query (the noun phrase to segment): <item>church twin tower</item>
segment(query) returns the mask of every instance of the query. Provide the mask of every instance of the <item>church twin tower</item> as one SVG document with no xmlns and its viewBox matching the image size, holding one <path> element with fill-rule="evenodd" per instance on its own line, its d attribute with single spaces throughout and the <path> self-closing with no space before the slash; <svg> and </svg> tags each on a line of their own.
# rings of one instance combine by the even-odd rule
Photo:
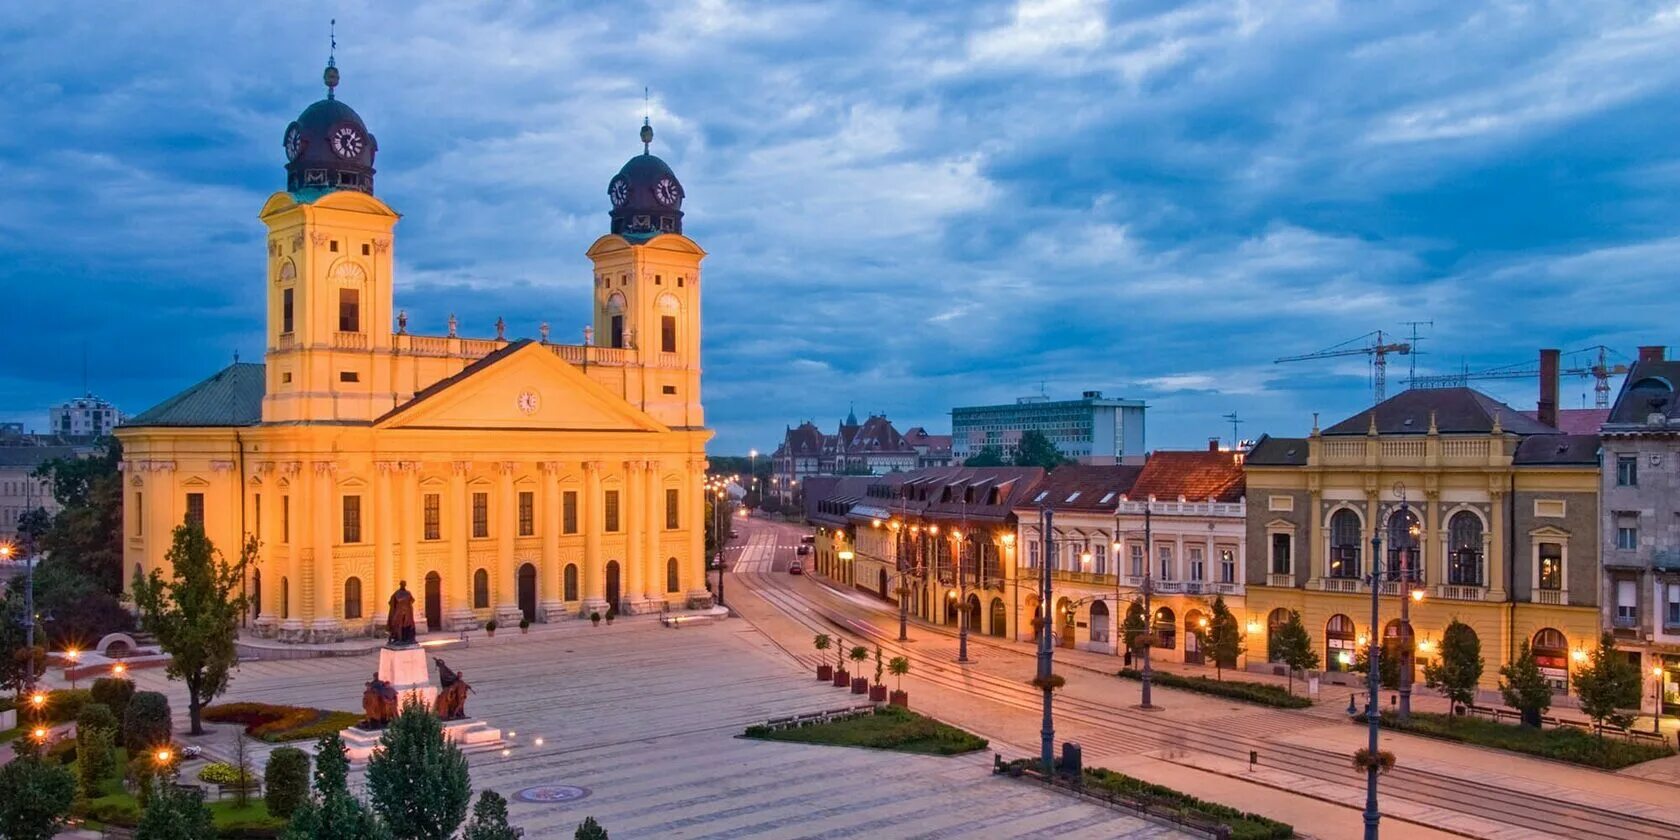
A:
<svg viewBox="0 0 1680 840">
<path fill-rule="evenodd" d="M 326 98 L 307 107 L 282 135 L 288 184 L 261 209 L 267 234 L 265 364 L 236 364 L 134 418 L 117 433 L 124 443 L 126 552 L 132 574 L 168 573 L 166 554 L 176 525 L 198 525 L 230 556 L 251 536 L 260 544 L 247 584 L 254 597 L 250 624 L 257 632 L 305 642 L 371 633 L 388 594 L 403 580 L 417 593 L 423 630 L 457 629 L 491 620 L 537 622 L 612 610 L 631 613 L 709 605 L 704 578 L 704 421 L 700 391 L 700 247 L 682 233 L 684 190 L 669 166 L 651 153 L 652 128 L 642 126 L 643 153 L 631 158 L 608 184 L 610 231 L 592 244 L 593 322 L 560 341 L 544 323 L 537 339 L 509 339 L 499 318 L 492 338 L 463 338 L 450 314 L 446 335 L 416 335 L 393 303 L 396 213 L 374 195 L 376 140 L 359 115 L 335 96 L 340 74 L 329 62 Z"/>
</svg>

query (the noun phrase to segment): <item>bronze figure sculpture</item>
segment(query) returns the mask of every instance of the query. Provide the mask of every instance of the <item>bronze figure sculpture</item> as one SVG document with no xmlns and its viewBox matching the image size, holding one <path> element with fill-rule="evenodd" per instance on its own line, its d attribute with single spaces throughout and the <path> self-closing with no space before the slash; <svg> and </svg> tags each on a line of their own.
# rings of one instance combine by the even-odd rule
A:
<svg viewBox="0 0 1680 840">
<path fill-rule="evenodd" d="M 380 729 L 385 727 L 398 712 L 398 700 L 396 691 L 390 682 L 382 680 L 376 672 L 370 681 L 366 682 L 363 698 L 363 704 L 365 719 L 358 725 L 364 729 Z"/>
<path fill-rule="evenodd" d="M 389 610 L 387 624 L 390 645 L 410 645 L 416 642 L 416 629 L 414 619 L 414 598 L 406 588 L 406 581 L 400 581 L 398 590 L 389 598 Z"/>
<path fill-rule="evenodd" d="M 466 717 L 465 706 L 467 692 L 473 691 L 462 673 L 451 670 L 440 658 L 433 658 L 439 670 L 440 691 L 435 701 L 434 711 L 441 720 L 454 720 Z"/>
</svg>

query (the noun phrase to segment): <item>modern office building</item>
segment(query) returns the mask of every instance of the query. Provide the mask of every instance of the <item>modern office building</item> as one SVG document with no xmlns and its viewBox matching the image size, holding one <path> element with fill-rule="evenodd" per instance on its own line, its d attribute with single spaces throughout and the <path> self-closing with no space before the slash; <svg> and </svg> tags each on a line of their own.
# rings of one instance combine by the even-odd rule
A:
<svg viewBox="0 0 1680 840">
<path fill-rule="evenodd" d="M 1022 397 L 1012 404 L 953 408 L 952 413 L 952 458 L 958 464 L 987 447 L 996 447 L 1006 456 L 1012 455 L 1023 433 L 1031 429 L 1041 432 L 1066 456 L 1086 464 L 1142 463 L 1145 452 L 1145 405 L 1144 401 L 1104 397 L 1101 391 L 1086 391 L 1078 400 L 1051 400 L 1046 397 Z"/>
<path fill-rule="evenodd" d="M 50 412 L 51 425 L 50 432 L 63 438 L 84 438 L 109 436 L 124 419 L 121 411 L 112 404 L 88 392 L 81 397 L 72 399 L 52 408 Z"/>
</svg>

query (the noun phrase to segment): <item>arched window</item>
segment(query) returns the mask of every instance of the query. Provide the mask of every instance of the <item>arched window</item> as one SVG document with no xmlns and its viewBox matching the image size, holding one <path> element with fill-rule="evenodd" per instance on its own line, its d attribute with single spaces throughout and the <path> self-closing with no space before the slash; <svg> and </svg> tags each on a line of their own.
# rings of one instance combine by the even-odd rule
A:
<svg viewBox="0 0 1680 840">
<path fill-rule="evenodd" d="M 1169 608 L 1164 607 L 1157 610 L 1155 618 L 1154 633 L 1158 638 L 1157 648 L 1170 650 L 1176 648 L 1176 614 Z"/>
<path fill-rule="evenodd" d="M 1268 661 L 1279 661 L 1279 655 L 1277 643 L 1278 636 L 1281 630 L 1289 621 L 1289 610 L 1280 607 L 1273 610 L 1268 614 L 1267 625 L 1267 655 Z"/>
<path fill-rule="evenodd" d="M 1361 527 L 1358 515 L 1351 510 L 1344 508 L 1333 513 L 1330 524 L 1331 540 L 1328 575 L 1333 578 L 1356 578 L 1360 576 L 1359 561 L 1360 557 Z"/>
<path fill-rule="evenodd" d="M 1468 510 L 1456 513 L 1449 521 L 1448 534 L 1449 583 L 1453 585 L 1470 586 L 1481 586 L 1483 582 L 1483 529 L 1480 517 Z"/>
<path fill-rule="evenodd" d="M 1389 518 L 1387 540 L 1388 575 L 1398 581 L 1402 567 L 1407 568 L 1411 581 L 1423 580 L 1419 548 L 1421 536 L 1421 526 L 1415 513 L 1409 507 L 1395 511 Z"/>
<path fill-rule="evenodd" d="M 990 618 L 989 631 L 991 636 L 1004 638 L 1007 634 L 1007 613 L 1005 605 L 1001 598 L 993 598 L 990 607 Z"/>
<path fill-rule="evenodd" d="M 489 578 L 486 569 L 480 568 L 474 573 L 473 582 L 473 604 L 475 609 L 487 609 L 490 605 Z"/>
<path fill-rule="evenodd" d="M 1531 652 L 1542 675 L 1551 686 L 1555 694 L 1567 692 L 1568 688 L 1569 653 L 1567 640 L 1564 634 L 1554 628 L 1543 628 L 1534 635 Z"/>
<path fill-rule="evenodd" d="M 346 579 L 344 583 L 344 594 L 343 617 L 347 619 L 357 619 L 362 618 L 363 612 L 361 582 L 358 577 L 352 576 Z"/>
<path fill-rule="evenodd" d="M 679 577 L 678 570 L 679 566 L 678 561 L 674 556 L 667 559 L 666 570 L 666 588 L 668 593 L 675 593 L 679 591 Z"/>
<path fill-rule="evenodd" d="M 576 564 L 569 564 L 564 568 L 563 579 L 563 585 L 564 601 L 579 601 L 578 584 L 578 568 Z"/>
<path fill-rule="evenodd" d="M 1342 613 L 1331 616 L 1326 625 L 1326 671 L 1347 672 L 1355 662 L 1357 648 L 1356 627 L 1352 619 Z"/>
</svg>

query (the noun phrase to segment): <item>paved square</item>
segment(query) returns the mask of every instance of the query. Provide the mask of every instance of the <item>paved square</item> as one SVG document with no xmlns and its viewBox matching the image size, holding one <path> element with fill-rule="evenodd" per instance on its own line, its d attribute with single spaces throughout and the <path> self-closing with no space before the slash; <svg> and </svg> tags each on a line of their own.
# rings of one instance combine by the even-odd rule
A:
<svg viewBox="0 0 1680 840">
<path fill-rule="evenodd" d="M 617 840 L 632 838 L 819 837 L 984 837 L 1131 838 L 1184 836 L 1169 829 L 989 774 L 990 752 L 955 758 L 924 757 L 857 749 L 753 741 L 735 737 L 748 725 L 770 717 L 849 705 L 858 699 L 799 670 L 759 632 L 740 620 L 670 630 L 644 619 L 595 628 L 581 622 L 489 639 L 477 633 L 469 647 L 434 650 L 475 687 L 467 710 L 509 733 L 509 756 L 491 752 L 471 755 L 474 788 L 494 788 L 510 799 L 511 818 L 531 837 L 568 837 L 584 816 L 593 814 Z M 244 663 L 223 700 L 257 700 L 354 710 L 376 659 L 368 656 Z M 185 694 L 153 670 L 137 675 L 142 688 L 167 691 L 184 732 Z M 524 788 L 574 786 L 589 793 L 558 792 L 559 802 L 525 802 L 515 797 Z M 225 753 L 228 735 L 214 733 L 202 740 L 211 753 Z"/>
</svg>

